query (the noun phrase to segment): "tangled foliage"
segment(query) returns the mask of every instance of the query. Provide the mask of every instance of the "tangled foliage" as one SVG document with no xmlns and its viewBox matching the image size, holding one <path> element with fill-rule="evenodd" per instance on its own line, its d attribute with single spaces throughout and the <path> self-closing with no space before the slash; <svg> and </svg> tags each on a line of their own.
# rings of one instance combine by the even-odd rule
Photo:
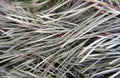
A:
<svg viewBox="0 0 120 78">
<path fill-rule="evenodd" d="M 100 0 L 30 0 L 26 2 L 21 2 L 23 1 L 18 2 L 14 0 L 0 0 L 0 78 L 57 78 L 105 78 L 109 77 L 112 78 L 120 76 L 120 11 L 119 0 L 104 0 L 106 1 Z"/>
</svg>

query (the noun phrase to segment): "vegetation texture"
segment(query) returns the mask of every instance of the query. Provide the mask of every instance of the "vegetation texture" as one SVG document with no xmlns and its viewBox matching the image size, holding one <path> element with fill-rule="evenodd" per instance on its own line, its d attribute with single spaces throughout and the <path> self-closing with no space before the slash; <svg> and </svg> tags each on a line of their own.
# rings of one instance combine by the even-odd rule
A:
<svg viewBox="0 0 120 78">
<path fill-rule="evenodd" d="M 120 78 L 120 0 L 0 0 L 0 78 L 109 78 Z"/>
</svg>

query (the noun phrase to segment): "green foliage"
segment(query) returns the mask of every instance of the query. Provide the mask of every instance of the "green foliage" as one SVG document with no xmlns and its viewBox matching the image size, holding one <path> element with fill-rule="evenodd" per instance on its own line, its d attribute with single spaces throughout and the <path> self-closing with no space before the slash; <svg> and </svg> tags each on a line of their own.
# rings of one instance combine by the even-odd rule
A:
<svg viewBox="0 0 120 78">
<path fill-rule="evenodd" d="M 25 2 L 25 3 L 30 1 L 32 0 L 16 0 L 19 2 L 20 1 L 21 2 Z"/>
</svg>

